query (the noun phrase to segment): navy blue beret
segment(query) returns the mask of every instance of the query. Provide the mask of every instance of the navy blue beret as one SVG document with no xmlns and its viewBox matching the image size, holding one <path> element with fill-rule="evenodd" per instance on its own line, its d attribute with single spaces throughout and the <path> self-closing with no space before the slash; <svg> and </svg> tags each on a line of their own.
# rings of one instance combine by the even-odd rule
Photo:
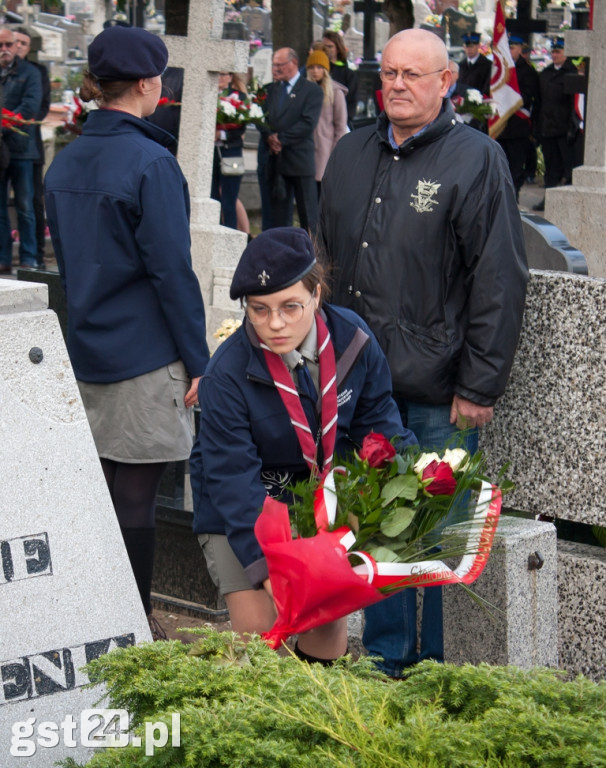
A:
<svg viewBox="0 0 606 768">
<path fill-rule="evenodd" d="M 88 49 L 89 70 L 96 79 L 113 81 L 120 80 L 135 80 L 154 77 L 162 74 L 167 66 L 168 52 L 163 40 L 159 37 L 141 28 L 118 26 L 114 26 L 106 28 L 93 40 Z"/>
<path fill-rule="evenodd" d="M 523 45 L 525 41 L 524 40 L 522 36 L 515 34 L 510 34 L 509 37 L 509 43 L 512 44 L 516 44 Z"/>
<path fill-rule="evenodd" d="M 462 39 L 465 44 L 479 44 L 480 40 L 480 33 L 475 32 L 471 32 L 463 35 Z"/>
<path fill-rule="evenodd" d="M 296 283 L 309 273 L 316 262 L 312 241 L 304 229 L 292 227 L 284 227 L 266 230 L 254 238 L 244 250 L 234 274 L 230 290 L 230 296 L 233 300 L 249 295 L 263 295 L 275 293 Z"/>
<path fill-rule="evenodd" d="M 552 40 L 551 45 L 551 49 L 564 49 L 565 47 L 565 42 L 564 37 L 556 37 Z"/>
</svg>

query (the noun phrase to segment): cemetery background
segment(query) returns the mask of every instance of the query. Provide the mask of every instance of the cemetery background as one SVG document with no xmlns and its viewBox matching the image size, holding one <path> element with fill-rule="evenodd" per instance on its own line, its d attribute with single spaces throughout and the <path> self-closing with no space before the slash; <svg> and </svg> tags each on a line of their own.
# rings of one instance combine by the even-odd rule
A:
<svg viewBox="0 0 606 768">
<path fill-rule="evenodd" d="M 604 329 L 606 282 L 602 279 L 536 272 L 531 279 L 523 337 L 507 395 L 499 405 L 494 425 L 486 432 L 483 445 L 498 464 L 511 461 L 518 490 L 510 503 L 528 513 L 503 525 L 498 545 L 481 585 L 486 597 L 503 608 L 505 618 L 494 624 L 471 612 L 469 602 L 460 605 L 455 589 L 448 592 L 446 637 L 449 659 L 499 660 L 503 663 L 558 665 L 598 678 L 604 676 L 606 668 L 602 638 L 606 629 L 606 608 L 603 596 L 606 556 L 595 544 L 557 542 L 554 525 L 529 519 L 539 512 L 579 526 L 606 525 L 604 502 L 594 488 L 606 475 L 604 376 L 606 372 L 606 336 Z M 241 70 L 248 58 L 248 43 L 221 40 L 224 4 L 215 0 L 198 0 L 190 6 L 189 35 L 181 38 L 167 38 L 173 62 L 186 66 L 180 160 L 186 171 L 192 193 L 193 260 L 210 310 L 209 332 L 236 309 L 226 296 L 231 272 L 244 245 L 243 236 L 220 228 L 218 206 L 208 199 L 210 161 L 214 126 L 215 73 L 220 69 Z M 201 566 L 201 555 L 189 527 L 186 467 L 175 467 L 165 480 L 159 517 L 164 539 L 158 556 L 157 593 L 178 597 L 176 610 L 190 611 L 190 619 L 166 618 L 169 627 L 225 618 Z M 44 290 L 23 282 L 24 298 L 15 302 L 15 293 L 0 282 L 0 296 L 8 297 L 1 310 L 0 349 L 6 361 L 3 371 L 11 371 L 15 358 L 33 347 L 41 313 L 45 324 L 52 323 L 45 309 Z M 3 418 L 15 408 L 11 386 L 6 391 Z M 196 61 L 203 72 L 188 80 L 188 61 Z M 2 441 L 13 465 L 18 458 L 15 447 L 8 440 Z M 10 636 L 11 652 L 1 656 L 5 661 L 27 653 L 14 649 Z M 62 487 L 63 467 L 54 465 L 57 487 Z M 56 327 L 50 336 L 65 361 Z M 89 626 L 89 616 L 81 612 L 75 625 Z M 21 510 L 20 485 L 10 499 Z M 52 500 L 53 511 L 62 509 L 62 503 Z M 540 199 L 540 190 L 524 190 L 528 193 Z M 15 475 L 31 483 L 31 473 L 20 475 Z M 40 653 L 48 646 L 38 643 L 34 651 Z M 97 478 L 92 487 L 103 497 Z M 200 613 L 200 602 L 212 610 Z M 58 401 L 66 395 L 61 388 Z M 48 424 L 48 412 L 41 421 Z"/>
</svg>

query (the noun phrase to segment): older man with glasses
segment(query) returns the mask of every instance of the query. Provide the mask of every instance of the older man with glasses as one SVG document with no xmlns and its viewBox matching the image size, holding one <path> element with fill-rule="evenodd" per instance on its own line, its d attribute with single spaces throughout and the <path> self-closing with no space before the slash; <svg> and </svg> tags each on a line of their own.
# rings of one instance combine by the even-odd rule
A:
<svg viewBox="0 0 606 768">
<path fill-rule="evenodd" d="M 383 52 L 381 74 L 384 110 L 374 126 L 363 127 L 343 137 L 334 149 L 323 178 L 320 211 L 320 238 L 332 269 L 334 303 L 353 309 L 367 321 L 387 356 L 396 399 L 405 425 L 415 433 L 423 449 L 442 451 L 448 444 L 462 442 L 473 452 L 477 448 L 478 430 L 492 420 L 494 404 L 505 389 L 520 332 L 528 274 L 520 218 L 506 158 L 498 143 L 456 120 L 448 95 L 452 80 L 445 44 L 433 33 L 418 29 L 402 31 L 390 39 Z M 417 645 L 415 589 L 408 589 L 366 610 L 364 644 L 372 655 L 382 657 L 381 670 L 394 677 L 401 677 L 405 668 L 424 658 L 443 660 L 441 587 L 425 588 L 420 652 Z"/>
<path fill-rule="evenodd" d="M 39 156 L 35 136 L 35 126 L 21 125 L 17 130 L 2 128 L 2 139 L 10 154 L 10 161 L 0 184 L 0 275 L 12 273 L 12 243 L 11 228 L 8 211 L 8 182 L 12 185 L 17 213 L 17 224 L 19 235 L 19 259 L 21 267 L 32 268 L 36 266 L 38 258 L 34 204 L 34 178 L 33 163 Z M 0 82 L 3 92 L 4 108 L 18 114 L 26 120 L 35 118 L 40 108 L 42 96 L 41 76 L 33 65 L 17 56 L 14 33 L 9 27 L 0 27 Z"/>
</svg>

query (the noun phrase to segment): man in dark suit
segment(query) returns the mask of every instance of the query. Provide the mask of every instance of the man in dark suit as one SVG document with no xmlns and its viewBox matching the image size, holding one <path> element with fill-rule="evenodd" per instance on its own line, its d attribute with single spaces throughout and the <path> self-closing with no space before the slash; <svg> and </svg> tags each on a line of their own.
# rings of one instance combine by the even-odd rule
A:
<svg viewBox="0 0 606 768">
<path fill-rule="evenodd" d="M 294 192 L 301 227 L 315 233 L 318 215 L 317 189 L 315 181 L 315 169 L 313 133 L 322 109 L 323 95 L 321 88 L 300 75 L 298 57 L 292 48 L 280 48 L 273 54 L 272 65 L 274 81 L 268 88 L 266 111 L 269 127 L 261 130 L 261 141 L 265 141 L 274 165 L 272 209 L 272 227 L 289 226 L 290 201 Z"/>
<path fill-rule="evenodd" d="M 465 55 L 464 59 L 459 63 L 459 80 L 460 84 L 479 91 L 485 96 L 490 96 L 491 62 L 484 55 L 479 52 L 480 34 L 475 32 L 471 32 L 463 36 L 463 44 Z"/>
</svg>

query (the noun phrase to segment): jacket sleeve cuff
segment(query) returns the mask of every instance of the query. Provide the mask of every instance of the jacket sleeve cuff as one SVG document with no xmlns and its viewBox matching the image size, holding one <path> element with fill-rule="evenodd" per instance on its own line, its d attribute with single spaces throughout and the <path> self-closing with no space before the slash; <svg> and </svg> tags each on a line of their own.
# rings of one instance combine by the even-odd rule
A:
<svg viewBox="0 0 606 768">
<path fill-rule="evenodd" d="M 267 563 L 265 558 L 261 558 L 245 568 L 245 572 L 252 585 L 253 589 L 259 589 L 262 587 L 263 583 L 269 576 L 268 572 Z"/>
<path fill-rule="evenodd" d="M 455 393 L 461 397 L 474 403 L 481 406 L 490 407 L 494 406 L 497 400 L 497 397 L 488 397 L 474 391 L 458 385 L 455 388 Z"/>
</svg>

